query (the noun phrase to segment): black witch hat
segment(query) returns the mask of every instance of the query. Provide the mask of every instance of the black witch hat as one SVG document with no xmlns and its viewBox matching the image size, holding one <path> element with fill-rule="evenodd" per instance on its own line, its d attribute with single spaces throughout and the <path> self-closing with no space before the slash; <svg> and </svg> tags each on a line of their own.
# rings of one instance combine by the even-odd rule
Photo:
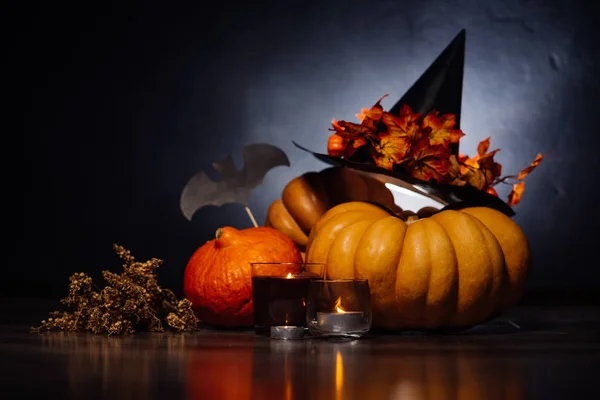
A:
<svg viewBox="0 0 600 400">
<path fill-rule="evenodd" d="M 434 110 L 444 114 L 454 114 L 456 118 L 456 129 L 460 128 L 460 119 L 462 99 L 466 32 L 462 29 L 430 66 L 388 112 L 397 115 L 403 105 L 408 105 L 416 113 L 426 115 Z M 347 167 L 363 172 L 385 176 L 385 180 L 409 188 L 414 191 L 447 204 L 443 209 L 457 209 L 476 206 L 487 206 L 498 210 L 510 216 L 515 214 L 512 208 L 502 200 L 495 196 L 480 190 L 470 185 L 460 186 L 425 181 L 415 178 L 403 171 L 390 171 L 377 166 L 372 163 L 331 156 L 310 151 L 294 142 L 296 146 L 303 150 L 311 153 L 318 159 L 332 165 Z M 452 154 L 458 154 L 458 144 L 451 145 Z"/>
</svg>

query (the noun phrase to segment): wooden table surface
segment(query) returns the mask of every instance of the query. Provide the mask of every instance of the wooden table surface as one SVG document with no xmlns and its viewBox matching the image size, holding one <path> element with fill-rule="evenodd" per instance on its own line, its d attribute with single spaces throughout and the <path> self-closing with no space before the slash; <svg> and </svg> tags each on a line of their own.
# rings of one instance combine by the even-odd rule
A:
<svg viewBox="0 0 600 400">
<path fill-rule="evenodd" d="M 361 340 L 342 342 L 313 339 L 298 341 L 278 341 L 255 336 L 252 331 L 229 331 L 203 330 L 194 334 L 139 334 L 110 338 L 88 334 L 47 333 L 39 334 L 30 333 L 29 326 L 4 319 L 0 329 L 0 349 L 2 388 L 0 398 L 117 399 L 380 399 L 577 399 L 600 398 L 600 307 L 573 307 L 555 308 L 521 307 L 506 316 L 521 329 L 501 320 L 466 333 L 450 335 L 406 333 L 392 335 L 374 333 Z"/>
</svg>

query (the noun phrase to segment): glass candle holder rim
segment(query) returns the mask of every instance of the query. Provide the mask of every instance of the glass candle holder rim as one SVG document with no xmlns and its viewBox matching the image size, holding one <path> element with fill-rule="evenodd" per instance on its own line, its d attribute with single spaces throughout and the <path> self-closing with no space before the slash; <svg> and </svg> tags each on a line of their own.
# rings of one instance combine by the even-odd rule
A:
<svg viewBox="0 0 600 400">
<path fill-rule="evenodd" d="M 325 263 L 311 262 L 250 262 L 250 265 L 254 266 L 255 265 L 298 265 L 317 266 L 325 266 Z"/>
</svg>

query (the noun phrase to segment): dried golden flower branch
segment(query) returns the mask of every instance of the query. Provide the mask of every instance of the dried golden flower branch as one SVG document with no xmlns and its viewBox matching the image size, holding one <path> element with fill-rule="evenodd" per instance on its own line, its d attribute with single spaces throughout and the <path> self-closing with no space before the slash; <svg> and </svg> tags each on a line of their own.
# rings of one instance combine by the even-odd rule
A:
<svg viewBox="0 0 600 400">
<path fill-rule="evenodd" d="M 117 335 L 142 330 L 157 332 L 164 331 L 163 322 L 178 332 L 188 332 L 196 330 L 199 322 L 191 307 L 191 303 L 188 299 L 178 300 L 171 290 L 160 288 L 154 271 L 162 264 L 162 260 L 153 258 L 145 262 L 136 261 L 129 251 L 114 243 L 113 248 L 123 262 L 123 271 L 119 274 L 108 271 L 101 272 L 107 285 L 102 290 L 92 282 L 92 278 L 82 272 L 73 274 L 69 279 L 69 294 L 60 302 L 67 306 L 68 311 L 50 313 L 50 318 L 42 321 L 40 326 L 31 329 L 35 332 L 54 330 L 71 331 L 87 331 L 97 334 Z"/>
</svg>

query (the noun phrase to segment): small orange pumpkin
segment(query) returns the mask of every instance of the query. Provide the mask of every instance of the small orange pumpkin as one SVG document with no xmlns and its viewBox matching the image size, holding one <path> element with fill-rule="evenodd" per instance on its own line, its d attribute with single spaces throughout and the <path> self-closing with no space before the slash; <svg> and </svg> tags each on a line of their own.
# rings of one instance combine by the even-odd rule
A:
<svg viewBox="0 0 600 400">
<path fill-rule="evenodd" d="M 217 326 L 251 326 L 253 322 L 251 262 L 302 262 L 302 255 L 290 238 L 275 229 L 267 227 L 259 227 L 240 230 L 230 227 L 217 229 L 216 238 L 207 242 L 196 250 L 188 262 L 184 275 L 184 296 L 191 301 L 196 314 L 202 322 Z"/>
</svg>

